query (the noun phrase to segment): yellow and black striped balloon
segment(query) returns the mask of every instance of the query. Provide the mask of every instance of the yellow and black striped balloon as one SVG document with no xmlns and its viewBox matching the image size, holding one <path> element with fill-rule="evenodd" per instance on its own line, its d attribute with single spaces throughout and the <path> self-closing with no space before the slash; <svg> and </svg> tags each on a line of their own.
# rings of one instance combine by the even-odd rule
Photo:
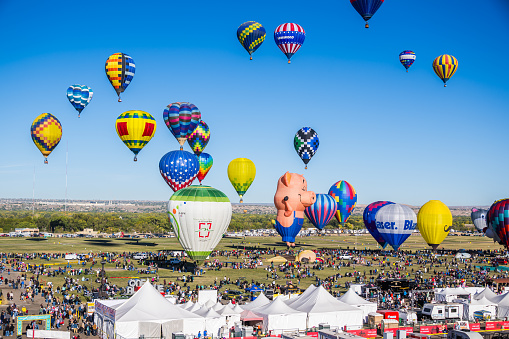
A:
<svg viewBox="0 0 509 339">
<path fill-rule="evenodd" d="M 445 54 L 436 58 L 433 63 L 433 68 L 436 74 L 441 78 L 444 83 L 444 87 L 446 87 L 446 82 L 453 76 L 457 69 L 458 65 L 458 61 L 454 56 Z"/>
</svg>

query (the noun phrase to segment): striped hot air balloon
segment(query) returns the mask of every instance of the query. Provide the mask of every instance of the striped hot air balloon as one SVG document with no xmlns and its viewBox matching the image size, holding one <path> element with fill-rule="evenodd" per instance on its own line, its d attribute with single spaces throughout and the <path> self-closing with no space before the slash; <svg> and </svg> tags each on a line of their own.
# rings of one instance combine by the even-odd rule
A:
<svg viewBox="0 0 509 339">
<path fill-rule="evenodd" d="M 376 222 L 375 217 L 377 212 L 384 206 L 389 204 L 393 204 L 393 202 L 387 201 L 377 201 L 370 204 L 364 209 L 363 216 L 363 220 L 366 228 L 381 247 L 385 248 L 387 245 L 387 243 L 382 235 L 381 235 L 376 226 Z"/>
<path fill-rule="evenodd" d="M 125 91 L 125 90 L 133 79 L 135 72 L 135 64 L 133 59 L 129 55 L 122 53 L 115 53 L 108 57 L 106 62 L 105 67 L 106 74 L 110 82 L 114 88 L 118 96 L 118 102 L 121 102 L 120 94 Z"/>
<path fill-rule="evenodd" d="M 409 68 L 412 64 L 413 64 L 416 58 L 416 54 L 413 51 L 409 50 L 405 50 L 399 54 L 399 60 L 401 64 L 405 67 L 406 71 L 407 73 Z"/>
<path fill-rule="evenodd" d="M 213 164 L 213 159 L 211 155 L 207 153 L 203 152 L 196 158 L 198 159 L 199 167 L 197 178 L 199 180 L 200 184 L 204 179 L 210 170 Z"/>
<path fill-rule="evenodd" d="M 153 116 L 146 112 L 138 110 L 131 110 L 120 114 L 116 121 L 115 125 L 117 133 L 120 138 L 129 149 L 135 154 L 134 161 L 137 161 L 137 155 L 154 136 L 156 129 L 156 121 Z"/>
<path fill-rule="evenodd" d="M 455 73 L 458 67 L 458 61 L 454 56 L 445 54 L 441 55 L 434 60 L 432 65 L 434 70 L 437 75 L 444 83 L 444 87 L 447 87 L 446 83 Z"/>
<path fill-rule="evenodd" d="M 304 211 L 305 214 L 313 225 L 318 229 L 321 230 L 326 226 L 335 215 L 337 211 L 337 205 L 335 199 L 331 196 L 327 194 L 316 194 L 316 200 L 313 205 L 307 207 Z"/>
<path fill-rule="evenodd" d="M 291 61 L 290 60 L 295 53 L 299 50 L 303 43 L 305 39 L 305 32 L 303 28 L 299 25 L 294 23 L 284 23 L 277 27 L 274 33 L 274 39 L 276 44 L 279 48 L 286 56 L 290 65 Z"/>
<path fill-rule="evenodd" d="M 167 127 L 177 140 L 181 147 L 181 151 L 185 142 L 198 125 L 201 120 L 201 113 L 195 105 L 187 102 L 175 102 L 166 107 L 163 112 L 163 119 Z"/>
</svg>

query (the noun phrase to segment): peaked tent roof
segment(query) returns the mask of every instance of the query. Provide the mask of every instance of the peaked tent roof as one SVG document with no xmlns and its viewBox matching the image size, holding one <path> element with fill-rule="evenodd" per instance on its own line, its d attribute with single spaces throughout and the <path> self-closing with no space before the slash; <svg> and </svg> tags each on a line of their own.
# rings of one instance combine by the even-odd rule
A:
<svg viewBox="0 0 509 339">
<path fill-rule="evenodd" d="M 282 314 L 286 314 L 303 313 L 305 313 L 294 309 L 287 305 L 286 304 L 283 300 L 279 299 L 275 299 L 274 301 L 269 304 L 262 306 L 258 308 L 252 309 L 253 312 L 257 314 L 267 314 L 271 315 Z"/>
<path fill-rule="evenodd" d="M 498 304 L 498 306 L 502 306 L 506 307 L 509 306 L 509 293 L 505 293 L 505 294 L 500 295 L 492 300 Z"/>
<path fill-rule="evenodd" d="M 227 306 L 225 305 L 223 305 L 219 302 L 218 302 L 213 306 L 210 308 L 217 312 Z"/>
<path fill-rule="evenodd" d="M 236 304 L 235 305 L 232 310 L 236 313 L 239 314 L 240 314 L 244 311 L 242 307 L 240 305 Z"/>
<path fill-rule="evenodd" d="M 362 312 L 362 310 L 354 306 L 352 306 L 340 301 L 335 298 L 321 286 L 318 286 L 306 299 L 300 298 L 292 304 L 290 306 L 295 309 L 301 311 L 309 313 L 319 313 L 334 312 L 343 311 Z"/>
<path fill-rule="evenodd" d="M 311 284 L 301 295 L 295 298 L 290 297 L 290 298 L 284 301 L 286 304 L 293 307 L 292 304 L 298 300 L 302 299 L 303 300 L 307 298 L 307 297 L 318 287 L 313 284 Z"/>
<path fill-rule="evenodd" d="M 219 310 L 215 312 L 217 312 L 221 315 L 224 316 L 228 316 L 240 314 L 240 313 L 235 312 L 232 308 L 226 306 Z"/>
<path fill-rule="evenodd" d="M 350 288 L 344 295 L 337 299 L 340 301 L 350 305 L 370 305 L 375 303 L 366 300 L 358 295 L 354 290 Z"/>
<path fill-rule="evenodd" d="M 212 306 L 216 305 L 217 302 L 212 301 L 214 300 L 209 299 L 204 305 L 208 307 L 209 308 L 214 307 Z"/>
<path fill-rule="evenodd" d="M 194 301 L 193 303 L 191 300 L 187 301 L 186 303 L 178 305 L 183 309 L 187 309 L 186 310 L 190 308 L 194 305 Z"/>
<path fill-rule="evenodd" d="M 470 304 L 475 305 L 497 305 L 497 303 L 491 301 L 484 296 L 480 299 L 472 299 L 470 302 Z"/>
<path fill-rule="evenodd" d="M 116 321 L 122 322 L 137 321 L 150 321 L 178 319 L 187 318 L 200 318 L 199 316 L 181 308 L 173 304 L 167 300 L 147 281 L 143 285 L 136 293 L 117 309 L 115 315 Z"/>
<path fill-rule="evenodd" d="M 478 300 L 483 298 L 484 297 L 489 300 L 491 300 L 499 296 L 488 287 L 487 286 L 484 290 L 474 295 L 473 298 L 474 299 Z"/>
<path fill-rule="evenodd" d="M 243 310 L 250 310 L 259 307 L 263 306 L 270 303 L 270 301 L 262 292 L 255 300 L 250 303 L 247 304 L 242 306 Z"/>
<path fill-rule="evenodd" d="M 241 320 L 246 321 L 262 321 L 263 319 L 264 318 L 256 314 L 250 310 L 245 310 L 240 314 L 241 316 Z"/>
</svg>

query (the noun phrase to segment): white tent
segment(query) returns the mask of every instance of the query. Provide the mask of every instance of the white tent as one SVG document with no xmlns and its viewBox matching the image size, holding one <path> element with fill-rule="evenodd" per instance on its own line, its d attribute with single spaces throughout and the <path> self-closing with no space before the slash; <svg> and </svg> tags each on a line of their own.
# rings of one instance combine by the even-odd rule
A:
<svg viewBox="0 0 509 339">
<path fill-rule="evenodd" d="M 205 329 L 209 334 L 213 334 L 213 336 L 218 336 L 220 328 L 224 325 L 226 325 L 226 316 L 221 315 L 212 309 L 207 307 L 206 304 L 194 313 L 202 316 L 205 320 Z"/>
<path fill-rule="evenodd" d="M 114 333 L 115 315 L 116 309 L 126 302 L 126 300 L 97 300 L 95 306 L 94 321 L 99 331 L 99 336 L 102 338 L 114 338 Z"/>
<path fill-rule="evenodd" d="M 494 292 L 488 287 L 487 287 L 480 292 L 475 294 L 472 299 L 480 300 L 481 299 L 484 297 L 489 300 L 492 301 L 497 300 L 495 299 L 499 296 Z"/>
<path fill-rule="evenodd" d="M 471 295 L 475 293 L 475 291 L 470 291 L 460 287 L 458 288 L 446 288 L 439 291 L 435 290 L 435 300 L 438 301 L 452 302 L 455 299 L 461 298 L 466 299 L 468 299 Z"/>
<path fill-rule="evenodd" d="M 485 297 L 480 298 L 482 299 L 478 299 L 472 298 L 471 303 L 463 302 L 464 305 L 463 310 L 463 315 L 462 319 L 472 321 L 474 320 L 474 312 L 478 311 L 483 310 L 489 311 L 492 315 L 492 317 L 496 316 L 497 312 L 497 304 L 489 300 Z"/>
<path fill-rule="evenodd" d="M 186 334 L 195 334 L 199 331 L 205 329 L 205 322 L 203 318 L 174 305 L 168 301 L 147 281 L 132 297 L 116 309 L 115 314 L 115 333 L 125 338 L 154 337 L 167 336 L 174 332 L 183 332 Z"/>
<path fill-rule="evenodd" d="M 367 324 L 368 318 L 368 313 L 377 311 L 377 304 L 366 300 L 359 296 L 353 289 L 349 289 L 345 294 L 338 299 L 338 300 L 347 304 L 353 306 L 360 308 L 363 312 L 364 318 L 363 316 L 363 321 Z"/>
<path fill-rule="evenodd" d="M 207 308 L 212 308 L 213 306 L 217 304 L 217 302 L 212 300 L 213 299 L 209 299 L 205 304 L 205 306 L 209 307 Z"/>
<path fill-rule="evenodd" d="M 311 284 L 303 293 L 294 297 L 290 297 L 289 299 L 283 301 L 286 303 L 286 304 L 290 306 L 295 302 L 300 299 L 304 300 L 305 299 L 317 288 L 315 285 Z"/>
<path fill-rule="evenodd" d="M 226 317 L 226 321 L 228 328 L 230 328 L 235 325 L 236 322 L 240 322 L 241 321 L 240 317 L 240 313 L 243 311 L 239 308 L 238 310 L 241 310 L 238 313 L 231 308 L 227 306 L 218 311 L 219 314 Z"/>
<path fill-rule="evenodd" d="M 497 317 L 500 318 L 504 318 L 509 316 L 509 293 L 507 293 L 500 297 L 495 301 L 498 303 Z"/>
<path fill-rule="evenodd" d="M 282 333 L 283 330 L 306 330 L 306 325 L 307 313 L 295 310 L 288 306 L 280 299 L 276 299 L 272 302 L 264 306 L 251 310 L 256 314 L 260 315 L 263 319 L 263 327 L 264 331 L 274 331 L 274 333 Z"/>
<path fill-rule="evenodd" d="M 223 305 L 219 302 L 216 303 L 216 304 L 211 307 L 211 309 L 212 309 L 217 312 L 218 312 L 225 307 L 227 306 Z"/>
<path fill-rule="evenodd" d="M 193 305 L 186 309 L 187 311 L 195 313 L 193 312 L 195 312 L 201 308 L 201 307 L 198 303 L 194 303 Z"/>
<path fill-rule="evenodd" d="M 355 306 L 351 306 L 336 299 L 321 286 L 318 286 L 311 294 L 305 298 L 301 297 L 289 306 L 295 309 L 308 313 L 307 322 L 307 328 L 316 327 L 322 323 L 326 323 L 333 327 L 338 327 L 343 328 L 346 324 L 350 328 L 362 328 L 363 322 L 363 311 Z"/>
<path fill-rule="evenodd" d="M 186 302 L 186 303 L 178 305 L 179 306 L 183 309 L 186 309 L 187 310 L 193 306 L 195 304 L 190 300 Z"/>
<path fill-rule="evenodd" d="M 236 304 L 233 308 L 232 310 L 236 313 L 239 314 L 241 314 L 243 311 L 244 310 L 240 305 Z"/>
<path fill-rule="evenodd" d="M 252 310 L 252 309 L 266 305 L 270 303 L 270 300 L 261 292 L 257 298 L 253 301 L 249 303 L 242 306 L 242 309 L 245 310 Z"/>
</svg>

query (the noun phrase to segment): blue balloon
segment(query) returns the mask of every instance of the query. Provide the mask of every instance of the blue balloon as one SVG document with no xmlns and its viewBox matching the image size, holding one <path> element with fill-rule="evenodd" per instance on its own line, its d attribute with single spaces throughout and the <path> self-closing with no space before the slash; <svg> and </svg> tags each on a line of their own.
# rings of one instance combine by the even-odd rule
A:
<svg viewBox="0 0 509 339">
<path fill-rule="evenodd" d="M 386 242 L 397 251 L 404 242 L 414 231 L 417 225 L 417 216 L 409 206 L 394 203 L 392 204 L 387 204 L 379 209 L 375 216 L 376 226 L 378 230 Z"/>
<path fill-rule="evenodd" d="M 67 97 L 70 102 L 73 106 L 78 112 L 78 118 L 81 112 L 88 104 L 91 100 L 93 95 L 93 91 L 90 87 L 83 85 L 71 85 L 67 90 Z"/>
<path fill-rule="evenodd" d="M 165 181 L 170 187 L 175 192 L 190 185 L 197 176 L 199 169 L 199 163 L 196 156 L 189 152 L 181 150 L 169 152 L 162 157 L 159 164 L 160 173 Z"/>
<path fill-rule="evenodd" d="M 364 27 L 369 28 L 368 21 L 376 12 L 385 0 L 350 0 L 352 5 L 358 13 L 362 16 L 366 23 Z"/>
<path fill-rule="evenodd" d="M 306 208 L 304 212 L 310 221 L 317 229 L 322 230 L 330 221 L 335 215 L 337 210 L 337 204 L 334 198 L 327 194 L 316 194 L 316 200 L 314 204 Z"/>
<path fill-rule="evenodd" d="M 387 201 L 379 201 L 369 204 L 364 210 L 363 215 L 363 219 L 365 226 L 376 241 L 384 248 L 387 246 L 387 243 L 376 227 L 376 222 L 375 217 L 378 210 L 384 206 L 389 204 L 393 204 L 393 202 Z"/>
</svg>

